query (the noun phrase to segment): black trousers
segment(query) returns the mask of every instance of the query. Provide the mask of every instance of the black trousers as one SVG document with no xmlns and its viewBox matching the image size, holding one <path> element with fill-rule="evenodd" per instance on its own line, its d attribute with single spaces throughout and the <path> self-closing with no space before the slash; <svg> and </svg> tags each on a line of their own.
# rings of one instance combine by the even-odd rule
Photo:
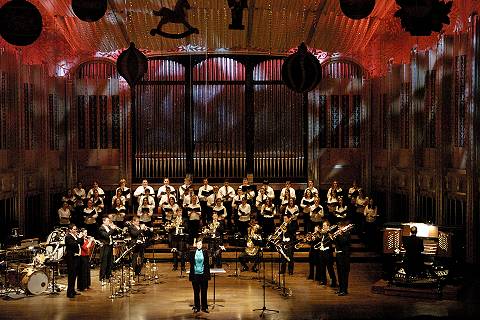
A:
<svg viewBox="0 0 480 320">
<path fill-rule="evenodd" d="M 194 305 L 195 309 L 199 309 L 203 310 L 208 309 L 207 295 L 208 287 L 208 279 L 203 275 L 198 275 L 196 274 L 193 276 L 192 285 L 194 293 Z"/>
<path fill-rule="evenodd" d="M 294 266 L 294 257 L 293 259 L 294 253 L 293 246 L 290 247 L 284 250 L 284 252 L 287 257 L 289 257 L 290 261 L 287 262 L 287 259 L 282 255 L 281 257 L 280 274 L 286 273 L 285 272 L 288 262 L 288 270 L 289 274 L 293 274 Z"/>
<path fill-rule="evenodd" d="M 342 252 L 341 253 L 337 253 L 336 258 L 337 270 L 338 274 L 339 286 L 339 291 L 347 293 L 348 291 L 348 282 L 350 267 L 350 257 L 349 255 Z"/>
<path fill-rule="evenodd" d="M 319 251 L 318 255 L 319 255 L 317 274 L 318 276 L 318 280 L 322 283 L 327 283 L 326 273 L 327 270 L 332 286 L 337 284 L 337 280 L 334 269 L 334 261 L 333 254 L 331 250 L 326 250 L 324 251 Z M 348 285 L 348 275 L 347 277 L 347 287 Z"/>
<path fill-rule="evenodd" d="M 77 278 L 79 263 L 78 265 L 79 259 L 79 257 L 71 257 L 67 256 L 66 259 L 67 268 L 68 282 L 67 293 L 67 297 L 73 298 L 75 295 L 75 286 Z"/>
<path fill-rule="evenodd" d="M 139 275 L 141 272 L 143 265 L 145 246 L 144 244 L 136 244 L 136 245 L 133 251 L 132 258 L 132 267 L 134 271 L 135 275 Z"/>
<path fill-rule="evenodd" d="M 105 244 L 101 247 L 100 254 L 100 269 L 99 278 L 101 282 L 101 280 L 110 279 L 111 275 L 112 275 L 113 261 L 113 246 L 111 245 L 105 245 Z"/>
<path fill-rule="evenodd" d="M 78 258 L 79 263 L 78 270 L 77 289 L 81 291 L 86 289 L 90 287 L 91 283 L 90 260 L 89 262 L 90 257 L 88 256 L 82 256 Z"/>
<path fill-rule="evenodd" d="M 225 208 L 227 213 L 227 217 L 225 219 L 225 228 L 230 229 L 231 229 L 232 225 L 232 201 L 227 201 L 229 202 L 224 202 L 223 204 Z"/>
</svg>

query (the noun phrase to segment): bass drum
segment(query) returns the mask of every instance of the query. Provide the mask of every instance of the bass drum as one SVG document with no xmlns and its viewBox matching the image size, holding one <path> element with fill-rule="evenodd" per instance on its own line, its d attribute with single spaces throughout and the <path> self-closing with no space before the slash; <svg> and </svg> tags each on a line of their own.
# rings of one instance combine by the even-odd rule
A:
<svg viewBox="0 0 480 320">
<path fill-rule="evenodd" d="M 44 292 L 48 289 L 48 277 L 46 273 L 41 270 L 36 270 L 32 268 L 27 268 L 22 271 L 21 276 L 21 287 L 27 292 L 34 295 L 38 295 Z"/>
<path fill-rule="evenodd" d="M 47 245 L 45 249 L 45 255 L 47 259 L 54 261 L 58 261 L 62 259 L 64 255 L 66 250 L 65 245 L 65 237 L 68 229 L 64 228 L 59 228 L 50 233 L 47 239 Z"/>
</svg>

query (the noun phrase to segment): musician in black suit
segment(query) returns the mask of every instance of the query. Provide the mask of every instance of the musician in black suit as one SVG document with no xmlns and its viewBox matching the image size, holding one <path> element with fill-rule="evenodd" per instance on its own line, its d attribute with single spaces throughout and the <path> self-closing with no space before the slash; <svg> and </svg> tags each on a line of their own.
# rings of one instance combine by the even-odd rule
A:
<svg viewBox="0 0 480 320">
<path fill-rule="evenodd" d="M 320 236 L 318 244 L 315 250 L 318 250 L 317 271 L 314 279 L 319 281 L 322 286 L 327 284 L 326 270 L 327 271 L 330 279 L 330 285 L 333 289 L 337 287 L 337 280 L 336 275 L 334 269 L 334 260 L 333 255 L 332 244 L 329 232 L 330 228 L 330 223 L 326 219 L 322 224 L 320 232 Z M 320 226 L 316 226 L 315 228 L 320 228 Z"/>
<path fill-rule="evenodd" d="M 350 267 L 350 232 L 347 230 L 343 232 L 337 230 L 334 240 L 336 257 L 337 273 L 338 273 L 339 289 L 336 293 L 340 296 L 344 296 L 348 294 L 348 282 Z M 340 230 L 348 224 L 345 220 L 340 220 L 338 224 Z"/>
<path fill-rule="evenodd" d="M 283 223 L 287 223 L 286 231 L 282 235 L 282 242 L 284 246 L 284 251 L 285 255 L 289 258 L 288 265 L 288 271 L 289 275 L 293 275 L 294 267 L 294 246 L 289 244 L 295 243 L 296 237 L 296 233 L 298 225 L 290 213 L 286 213 L 283 217 L 284 219 Z M 280 274 L 284 274 L 286 270 L 287 264 L 287 259 L 282 256 L 280 270 Z"/>
<path fill-rule="evenodd" d="M 420 274 L 424 267 L 424 263 L 422 253 L 424 251 L 424 247 L 423 240 L 417 237 L 417 227 L 412 226 L 410 230 L 411 233 L 410 237 L 404 239 L 404 245 L 406 252 L 406 271 L 407 277 L 411 277 Z"/>
<path fill-rule="evenodd" d="M 84 240 L 78 236 L 78 229 L 74 224 L 70 224 L 68 228 L 69 230 L 68 234 L 65 236 L 66 256 L 67 271 L 68 277 L 67 298 L 73 298 L 80 293 L 75 292 L 75 285 L 77 277 L 79 265 L 79 261 L 81 253 L 81 246 Z"/>
<path fill-rule="evenodd" d="M 189 255 L 190 269 L 189 279 L 192 283 L 194 294 L 194 307 L 193 309 L 196 314 L 200 309 L 204 312 L 208 313 L 208 305 L 207 298 L 208 282 L 211 278 L 210 271 L 209 258 L 208 251 L 202 248 L 203 243 L 200 238 L 196 243 L 196 250 L 190 251 Z"/>
<path fill-rule="evenodd" d="M 145 246 L 147 228 L 145 224 L 140 224 L 140 217 L 134 216 L 131 223 L 129 224 L 128 229 L 131 239 L 131 244 L 135 246 L 133 250 L 132 261 L 132 267 L 136 276 L 140 275 L 143 265 Z"/>
<path fill-rule="evenodd" d="M 99 278 L 102 286 L 106 284 L 106 280 L 108 280 L 111 278 L 113 265 L 113 240 L 112 236 L 118 232 L 118 228 L 112 222 L 108 216 L 103 216 L 103 223 L 99 229 L 99 239 L 103 244 L 100 251 L 100 267 Z"/>
</svg>

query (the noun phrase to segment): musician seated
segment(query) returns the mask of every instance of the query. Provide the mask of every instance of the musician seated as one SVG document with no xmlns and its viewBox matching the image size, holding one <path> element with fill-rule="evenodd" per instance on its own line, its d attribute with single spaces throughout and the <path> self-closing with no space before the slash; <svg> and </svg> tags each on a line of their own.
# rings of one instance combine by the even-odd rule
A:
<svg viewBox="0 0 480 320">
<path fill-rule="evenodd" d="M 254 272 L 258 272 L 258 267 L 261 261 L 260 251 L 258 247 L 254 245 L 253 241 L 249 239 L 247 242 L 247 246 L 245 249 L 245 251 L 240 254 L 239 259 L 240 262 L 242 266 L 242 271 L 249 271 L 248 263 L 253 263 L 252 269 L 250 269 Z"/>
<path fill-rule="evenodd" d="M 260 251 L 257 243 L 261 241 L 260 226 L 255 219 L 252 219 L 250 225 L 248 229 L 247 238 L 247 242 L 245 252 L 241 253 L 239 257 L 239 260 L 242 266 L 242 271 L 249 271 L 247 263 L 253 263 L 252 272 L 258 272 L 258 266 L 261 261 Z"/>
<path fill-rule="evenodd" d="M 412 226 L 410 230 L 411 231 L 411 235 L 403 240 L 403 244 L 406 251 L 405 258 L 405 267 L 406 271 L 407 279 L 413 277 L 418 276 L 424 269 L 424 262 L 423 258 L 422 253 L 424 249 L 423 239 L 417 237 L 417 227 Z"/>
</svg>

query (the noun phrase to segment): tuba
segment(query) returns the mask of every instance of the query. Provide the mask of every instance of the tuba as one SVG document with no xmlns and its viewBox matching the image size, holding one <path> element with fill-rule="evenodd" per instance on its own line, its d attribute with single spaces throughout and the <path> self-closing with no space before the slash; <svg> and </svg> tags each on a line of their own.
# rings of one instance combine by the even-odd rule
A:
<svg viewBox="0 0 480 320">
<path fill-rule="evenodd" d="M 257 233 L 260 228 L 260 226 L 256 224 L 255 225 L 251 225 L 248 229 L 247 238 L 247 245 L 245 249 L 245 253 L 251 256 L 256 256 L 259 250 L 259 247 L 254 245 L 254 240 L 261 240 L 261 235 Z"/>
</svg>

